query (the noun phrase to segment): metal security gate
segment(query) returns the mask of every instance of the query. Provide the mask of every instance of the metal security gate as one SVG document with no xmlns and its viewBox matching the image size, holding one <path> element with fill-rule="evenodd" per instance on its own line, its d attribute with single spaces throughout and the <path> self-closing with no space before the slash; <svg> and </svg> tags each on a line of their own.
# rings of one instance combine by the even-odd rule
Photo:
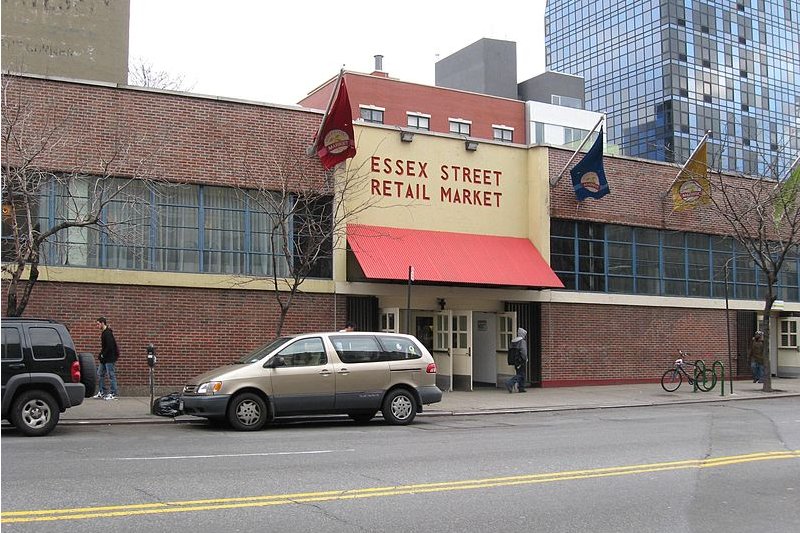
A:
<svg viewBox="0 0 800 533">
<path fill-rule="evenodd" d="M 347 321 L 351 321 L 355 323 L 358 331 L 379 331 L 379 323 L 380 315 L 378 298 L 373 296 L 347 296 L 346 309 Z M 343 324 L 336 327 L 343 327 Z"/>
<path fill-rule="evenodd" d="M 527 303 L 505 302 L 505 312 L 515 312 L 517 316 L 517 326 L 525 329 L 528 333 L 528 342 L 529 362 L 527 372 L 527 379 L 531 384 L 531 386 L 541 387 L 542 363 L 541 334 L 541 304 L 529 302 Z"/>
</svg>

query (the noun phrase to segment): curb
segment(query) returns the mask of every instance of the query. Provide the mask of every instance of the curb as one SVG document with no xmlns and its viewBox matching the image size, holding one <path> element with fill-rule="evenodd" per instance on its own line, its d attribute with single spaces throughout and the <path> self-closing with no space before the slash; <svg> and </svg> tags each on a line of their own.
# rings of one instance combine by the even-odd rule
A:
<svg viewBox="0 0 800 533">
<path fill-rule="evenodd" d="M 678 400 L 672 401 L 623 404 L 571 405 L 492 408 L 484 409 L 445 410 L 428 410 L 421 412 L 416 416 L 426 417 L 500 415 L 545 412 L 632 408 L 722 402 L 733 401 L 764 400 L 777 398 L 798 397 L 800 393 L 792 393 L 764 393 L 764 396 L 743 396 L 737 397 L 736 393 L 722 397 Z M 156 424 L 206 424 L 206 419 L 189 415 L 174 418 L 150 416 L 141 418 L 68 419 L 59 420 L 59 425 L 133 425 Z M 8 425 L 4 421 L 3 428 Z"/>
</svg>

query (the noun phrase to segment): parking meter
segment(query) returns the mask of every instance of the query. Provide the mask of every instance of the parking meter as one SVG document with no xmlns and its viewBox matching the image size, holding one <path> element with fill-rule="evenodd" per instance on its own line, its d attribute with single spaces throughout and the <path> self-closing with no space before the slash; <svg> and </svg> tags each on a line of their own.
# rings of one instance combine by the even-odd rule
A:
<svg viewBox="0 0 800 533">
<path fill-rule="evenodd" d="M 154 371 L 157 360 L 155 348 L 152 343 L 147 344 L 146 352 L 147 364 L 149 368 L 149 378 L 150 400 L 151 413 L 153 413 L 154 403 L 155 378 Z"/>
<path fill-rule="evenodd" d="M 147 363 L 150 368 L 154 368 L 156 364 L 157 360 L 155 349 L 151 342 L 147 347 Z"/>
</svg>

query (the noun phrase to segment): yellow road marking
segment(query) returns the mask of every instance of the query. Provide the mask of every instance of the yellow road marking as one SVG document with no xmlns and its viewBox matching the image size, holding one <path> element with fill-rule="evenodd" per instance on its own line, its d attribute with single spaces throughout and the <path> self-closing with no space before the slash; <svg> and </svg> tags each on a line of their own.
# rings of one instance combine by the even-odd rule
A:
<svg viewBox="0 0 800 533">
<path fill-rule="evenodd" d="M 755 453 L 715 458 L 677 461 L 580 470 L 455 481 L 368 488 L 243 497 L 108 506 L 0 512 L 0 524 L 118 517 L 150 514 L 159 514 L 283 505 L 301 503 L 352 500 L 379 497 L 478 489 L 627 475 L 688 469 L 713 468 L 758 461 L 800 458 L 800 450 Z"/>
</svg>

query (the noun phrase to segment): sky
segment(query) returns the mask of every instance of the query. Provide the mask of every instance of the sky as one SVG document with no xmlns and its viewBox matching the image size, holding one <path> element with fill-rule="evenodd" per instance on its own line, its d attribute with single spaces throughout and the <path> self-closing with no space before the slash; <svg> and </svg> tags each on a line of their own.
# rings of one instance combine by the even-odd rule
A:
<svg viewBox="0 0 800 533">
<path fill-rule="evenodd" d="M 183 77 L 185 91 L 278 104 L 295 104 L 311 91 L 338 73 L 340 68 L 367 73 L 374 71 L 376 53 L 383 55 L 383 71 L 400 80 L 435 85 L 435 62 L 484 37 L 516 41 L 518 82 L 545 71 L 544 44 L 544 12 L 546 0 L 476 2 L 445 0 L 407 0 L 400 2 L 373 0 L 279 2 L 267 0 L 131 0 L 129 55 L 131 63 L 146 63 L 155 71 L 164 71 L 175 77 Z"/>
</svg>

